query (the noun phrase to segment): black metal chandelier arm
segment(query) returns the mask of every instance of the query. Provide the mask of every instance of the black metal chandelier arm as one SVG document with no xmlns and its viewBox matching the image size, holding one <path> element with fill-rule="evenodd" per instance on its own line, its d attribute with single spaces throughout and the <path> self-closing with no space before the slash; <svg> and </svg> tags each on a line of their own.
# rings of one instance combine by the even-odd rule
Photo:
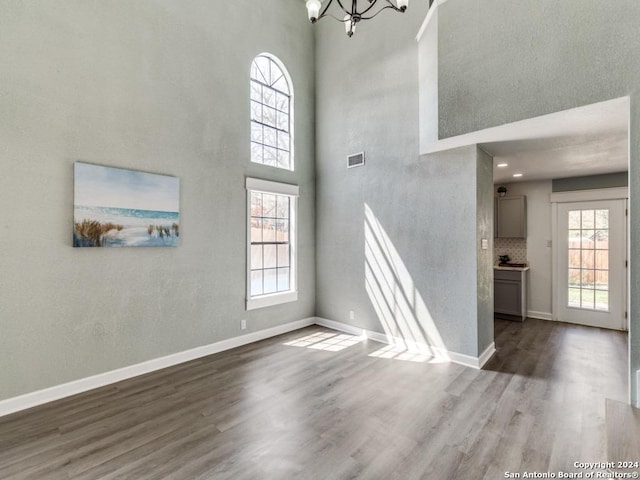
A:
<svg viewBox="0 0 640 480">
<path fill-rule="evenodd" d="M 363 19 L 365 18 L 364 15 L 374 7 L 377 1 L 378 0 L 373 0 L 372 2 L 371 0 L 369 7 L 368 7 L 363 11 L 360 14 Z M 386 0 L 388 1 L 390 0 Z M 371 16 L 370 18 L 372 18 Z M 377 13 L 376 14 L 377 16 Z"/>
<path fill-rule="evenodd" d="M 336 0 L 341 9 L 342 9 L 346 14 L 351 15 L 352 12 L 351 12 L 346 9 L 345 8 L 340 0 Z M 342 21 L 341 19 L 338 20 Z M 334 18 L 336 18 L 335 16 Z"/>
<path fill-rule="evenodd" d="M 390 5 L 382 8 L 382 9 L 372 16 L 368 17 L 363 16 L 372 9 L 376 5 L 377 0 L 370 1 L 370 5 L 361 12 L 357 12 L 357 0 L 352 0 L 352 4 L 351 11 L 345 8 L 341 1 L 342 0 L 336 0 L 341 9 L 348 15 L 359 15 L 363 19 L 367 19 L 372 18 L 378 14 L 383 9 L 389 8 L 393 8 L 400 12 L 400 10 L 391 3 L 390 0 L 386 0 Z M 331 0 L 327 6 L 323 11 L 319 18 L 323 16 L 332 0 Z M 337 20 L 344 21 L 339 19 Z"/>
<path fill-rule="evenodd" d="M 346 22 L 350 20 L 345 20 L 342 18 L 336 17 L 335 15 L 331 14 L 327 14 L 323 16 L 325 17 L 319 17 L 320 20 L 320 18 L 329 17 L 341 23 L 345 23 Z"/>
<path fill-rule="evenodd" d="M 379 14 L 384 10 L 391 8 L 397 11 L 402 11 L 393 5 L 390 5 L 383 7 L 378 11 L 374 14 L 370 16 L 366 17 L 362 16 L 361 19 L 363 20 L 367 20 L 371 19 L 375 17 Z"/>
<path fill-rule="evenodd" d="M 326 16 L 327 16 L 327 13 L 326 13 L 332 3 L 333 0 L 329 0 L 324 8 L 320 13 L 317 18 L 316 21 L 321 19 Z M 328 16 L 330 16 L 336 19 L 337 21 L 338 19 L 332 15 L 329 14 Z"/>
<path fill-rule="evenodd" d="M 391 0 L 386 0 L 386 1 L 389 5 L 390 6 L 385 8 L 392 8 L 397 11 L 400 12 L 404 11 L 403 10 L 402 8 L 398 8 Z"/>
<path fill-rule="evenodd" d="M 339 18 L 328 12 L 328 11 L 334 0 L 328 0 L 322 9 L 322 0 L 308 0 L 306 1 L 310 22 L 315 23 L 326 16 L 329 16 L 342 23 L 344 23 L 347 29 L 347 36 L 352 37 L 356 24 L 363 20 L 373 19 L 384 10 L 389 9 L 399 12 L 405 12 L 409 0 L 385 0 L 386 6 L 381 6 L 375 13 L 370 14 L 376 5 L 378 0 L 368 0 L 369 5 L 365 7 L 360 13 L 358 10 L 358 0 L 336 0 L 339 7 L 346 15 L 344 18 Z M 344 7 L 351 1 L 351 10 Z"/>
</svg>

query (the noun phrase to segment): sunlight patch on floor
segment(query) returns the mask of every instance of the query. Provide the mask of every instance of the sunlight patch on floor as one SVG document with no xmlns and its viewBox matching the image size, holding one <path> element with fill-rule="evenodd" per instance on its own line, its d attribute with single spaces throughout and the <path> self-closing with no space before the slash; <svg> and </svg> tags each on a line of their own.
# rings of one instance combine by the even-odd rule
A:
<svg viewBox="0 0 640 480">
<path fill-rule="evenodd" d="M 398 345 L 387 345 L 369 354 L 370 357 L 374 357 L 381 358 L 414 362 L 423 363 L 431 361 L 434 357 L 428 352 L 423 352 L 411 351 Z"/>
<path fill-rule="evenodd" d="M 336 352 L 340 351 L 357 344 L 363 340 L 361 337 L 344 334 L 328 332 L 316 332 L 316 333 L 284 343 L 284 345 L 297 347 Z"/>
</svg>

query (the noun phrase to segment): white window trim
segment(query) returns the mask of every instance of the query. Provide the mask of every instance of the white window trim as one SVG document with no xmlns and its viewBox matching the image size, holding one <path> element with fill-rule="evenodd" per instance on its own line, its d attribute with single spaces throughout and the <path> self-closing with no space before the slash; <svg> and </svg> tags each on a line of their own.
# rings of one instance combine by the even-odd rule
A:
<svg viewBox="0 0 640 480">
<path fill-rule="evenodd" d="M 298 297 L 297 282 L 297 201 L 299 194 L 299 186 L 247 177 L 245 184 L 247 199 L 246 217 L 247 226 L 246 249 L 247 253 L 246 274 L 246 310 L 251 310 L 297 301 Z M 290 290 L 276 293 L 251 297 L 251 210 L 251 192 L 257 192 L 278 194 L 291 196 L 292 206 L 290 214 L 290 267 Z"/>
</svg>

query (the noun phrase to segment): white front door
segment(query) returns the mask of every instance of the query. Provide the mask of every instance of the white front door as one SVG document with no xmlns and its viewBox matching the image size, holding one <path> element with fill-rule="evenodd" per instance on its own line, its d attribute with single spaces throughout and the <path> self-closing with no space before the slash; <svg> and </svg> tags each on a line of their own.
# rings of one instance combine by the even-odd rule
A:
<svg viewBox="0 0 640 480">
<path fill-rule="evenodd" d="M 558 302 L 557 320 L 567 322 L 612 329 L 625 329 L 626 257 L 626 241 L 625 200 L 604 200 L 586 202 L 562 203 L 558 204 L 557 233 L 558 288 L 557 295 Z"/>
</svg>

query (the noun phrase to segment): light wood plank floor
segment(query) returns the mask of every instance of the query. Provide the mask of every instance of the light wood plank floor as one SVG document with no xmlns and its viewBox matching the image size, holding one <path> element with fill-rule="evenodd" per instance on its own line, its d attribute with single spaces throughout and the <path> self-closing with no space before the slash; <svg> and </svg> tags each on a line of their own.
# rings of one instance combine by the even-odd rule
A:
<svg viewBox="0 0 640 480">
<path fill-rule="evenodd" d="M 630 461 L 635 462 L 640 462 L 640 409 L 634 408 L 627 404 L 613 400 L 607 398 L 606 405 L 606 417 L 608 461 L 612 462 L 616 465 Z M 614 470 L 624 472 L 625 469 L 614 468 Z"/>
<path fill-rule="evenodd" d="M 627 339 L 624 333 L 529 319 L 524 324 L 496 320 L 496 354 L 483 371 L 452 364 L 434 364 L 384 357 L 383 345 L 370 341 L 354 342 L 353 338 L 319 327 L 312 327 L 123 382 L 23 412 L 0 418 L 0 479 L 237 479 L 403 479 L 505 479 L 505 472 L 576 472 L 572 462 L 607 461 L 605 414 L 606 399 L 627 402 Z"/>
</svg>

